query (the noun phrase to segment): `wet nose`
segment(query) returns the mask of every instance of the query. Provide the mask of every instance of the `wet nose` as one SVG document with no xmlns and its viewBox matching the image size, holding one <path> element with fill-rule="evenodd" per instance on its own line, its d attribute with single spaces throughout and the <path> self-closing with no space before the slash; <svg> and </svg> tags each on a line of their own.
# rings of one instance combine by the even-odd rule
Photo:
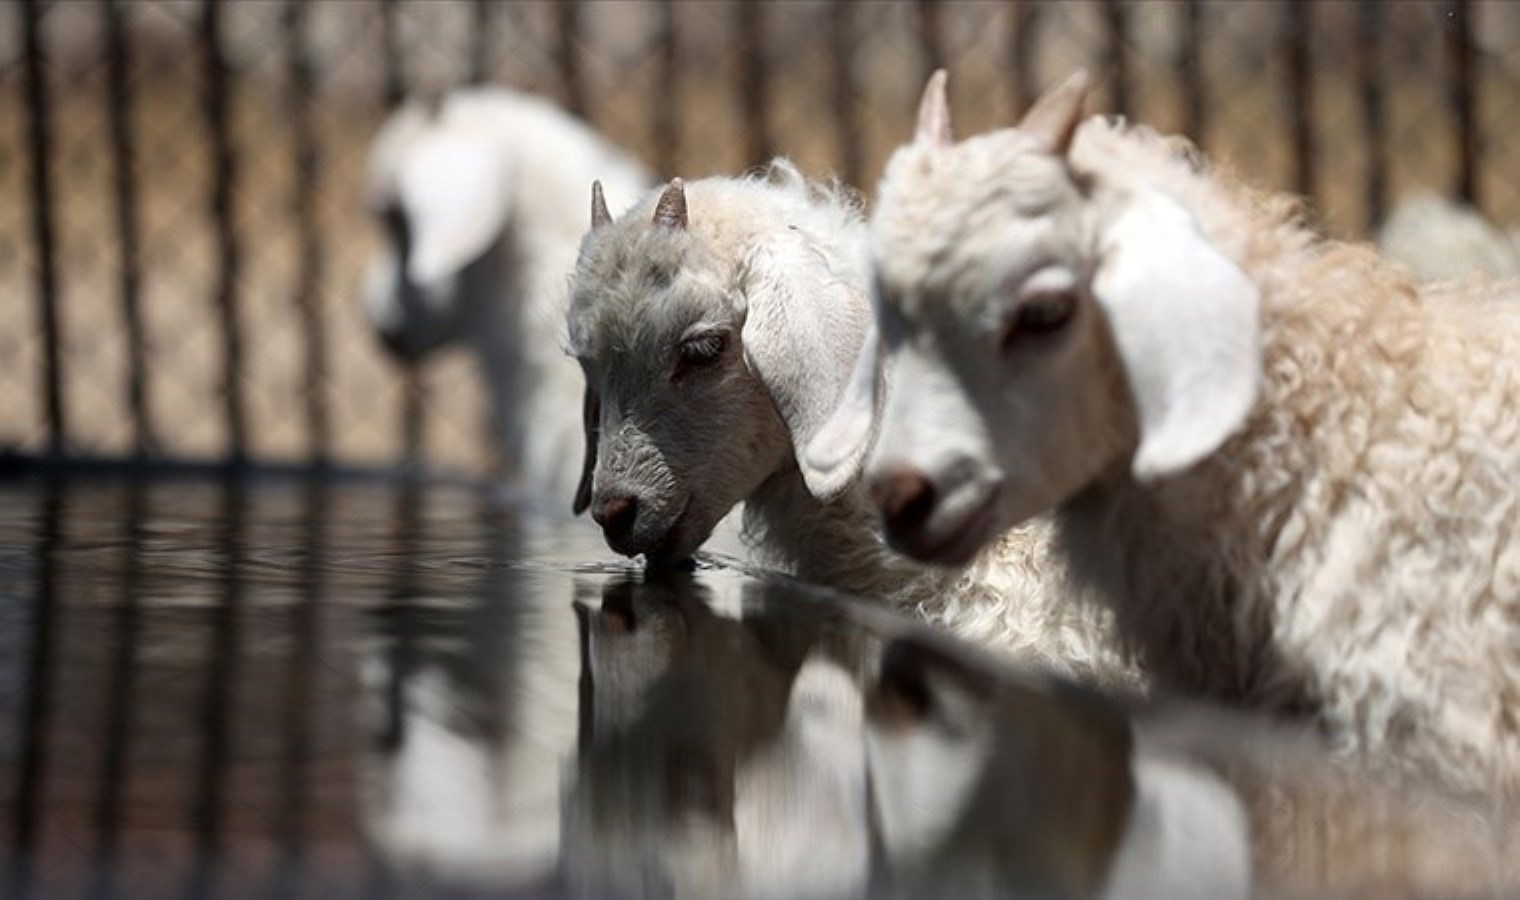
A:
<svg viewBox="0 0 1520 900">
<path fill-rule="evenodd" d="M 900 535 L 913 534 L 921 528 L 933 512 L 937 499 L 933 484 L 921 471 L 909 468 L 888 470 L 872 480 L 872 495 L 881 512 L 888 531 Z"/>
<path fill-rule="evenodd" d="M 631 496 L 616 496 L 608 499 L 598 504 L 592 511 L 593 518 L 602 528 L 609 539 L 624 539 L 630 534 L 637 516 L 637 499 Z"/>
</svg>

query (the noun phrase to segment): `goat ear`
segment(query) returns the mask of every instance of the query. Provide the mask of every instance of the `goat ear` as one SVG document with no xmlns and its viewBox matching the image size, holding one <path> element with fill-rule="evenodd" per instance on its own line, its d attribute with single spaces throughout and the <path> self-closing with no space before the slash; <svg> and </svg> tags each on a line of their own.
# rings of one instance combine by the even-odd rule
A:
<svg viewBox="0 0 1520 900">
<path fill-rule="evenodd" d="M 857 280 L 833 269 L 824 257 L 796 231 L 756 245 L 746 263 L 743 287 L 747 308 L 742 334 L 746 363 L 764 385 L 789 432 L 794 453 L 809 491 L 824 502 L 835 498 L 847 487 L 855 474 L 846 467 L 814 468 L 806 450 L 835 410 L 856 367 L 856 359 L 869 326 L 870 312 L 864 293 L 850 286 Z"/>
<path fill-rule="evenodd" d="M 1075 130 L 1081 120 L 1084 102 L 1090 85 L 1089 77 L 1084 69 L 1077 69 L 1063 82 L 1055 88 L 1041 95 L 1019 123 L 1017 130 L 1034 138 L 1039 147 L 1052 155 L 1063 156 L 1067 153 Z"/>
<path fill-rule="evenodd" d="M 484 254 L 499 238 L 509 215 L 510 199 L 503 170 L 491 152 L 477 142 L 441 137 L 420 143 L 401 168 L 398 193 L 411 228 L 411 245 L 408 249 L 407 275 L 413 283 L 426 287 L 456 273 Z"/>
<path fill-rule="evenodd" d="M 852 373 L 836 408 L 807 446 L 802 462 L 804 470 L 813 472 L 820 491 L 833 495 L 840 493 L 859 476 L 866 456 L 872 445 L 880 418 L 880 385 L 879 339 L 876 324 L 871 322 Z"/>
<path fill-rule="evenodd" d="M 1238 266 L 1205 239 L 1192 215 L 1176 201 L 1155 191 L 1136 194 L 1104 235 L 1101 262 L 1093 282 L 1094 295 L 1105 312 L 1127 377 L 1138 420 L 1141 442 L 1132 464 L 1135 477 L 1146 480 L 1181 471 L 1212 453 L 1243 425 L 1256 400 L 1260 378 L 1258 291 Z"/>
<path fill-rule="evenodd" d="M 583 398 L 583 434 L 585 446 L 582 471 L 573 501 L 572 510 L 575 515 L 583 514 L 591 503 L 594 475 L 597 463 L 597 453 L 599 437 L 600 405 L 599 398 L 588 383 Z"/>
</svg>

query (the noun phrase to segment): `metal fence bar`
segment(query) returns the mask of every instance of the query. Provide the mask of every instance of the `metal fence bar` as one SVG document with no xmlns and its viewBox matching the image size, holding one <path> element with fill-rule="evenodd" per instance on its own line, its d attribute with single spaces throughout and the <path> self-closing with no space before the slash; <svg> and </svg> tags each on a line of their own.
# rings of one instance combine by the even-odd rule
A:
<svg viewBox="0 0 1520 900">
<path fill-rule="evenodd" d="M 401 465 L 411 473 L 422 465 L 425 457 L 426 439 L 425 417 L 428 406 L 427 386 L 419 366 L 407 365 L 401 369 L 402 385 L 400 420 L 400 435 Z M 382 53 L 384 70 L 384 100 L 388 109 L 394 109 L 404 101 L 407 88 L 397 18 L 400 0 L 380 0 Z"/>
<path fill-rule="evenodd" d="M 380 0 L 381 50 L 383 61 L 383 98 L 387 109 L 393 109 L 405 100 L 406 86 L 397 16 L 399 0 Z"/>
<path fill-rule="evenodd" d="M 1025 0 L 1014 6 L 1012 19 L 1011 56 L 1008 62 L 1012 78 L 1012 90 L 1016 117 L 1022 116 L 1037 98 L 1040 87 L 1034 68 L 1036 38 L 1044 6 L 1041 0 Z"/>
<path fill-rule="evenodd" d="M 128 764 L 135 708 L 135 691 L 141 619 L 139 601 L 143 572 L 142 556 L 147 508 L 146 490 L 139 481 L 128 482 L 126 511 L 122 537 L 123 549 L 121 589 L 112 628 L 117 642 L 111 665 L 103 758 L 95 823 L 96 836 L 94 868 L 90 895 L 103 898 L 115 896 L 117 851 L 121 829 L 122 800 L 128 775 Z"/>
<path fill-rule="evenodd" d="M 588 107 L 586 91 L 578 51 L 582 31 L 581 4 L 576 0 L 558 0 L 555 10 L 558 41 L 556 47 L 556 61 L 567 110 L 581 118 L 588 118 Z"/>
<path fill-rule="evenodd" d="M 192 897 L 215 896 L 224 828 L 224 810 L 230 799 L 225 793 L 227 769 L 232 749 L 232 724 L 236 718 L 236 673 L 245 568 L 244 534 L 247 499 L 244 485 L 230 478 L 223 487 L 221 523 L 224 529 L 217 552 L 221 573 L 220 597 L 212 612 L 208 672 L 199 718 L 204 730 L 201 756 L 195 778 L 196 787 L 192 812 L 192 825 L 195 835 L 195 854 L 187 894 Z"/>
<path fill-rule="evenodd" d="M 1179 68 L 1183 84 L 1183 131 L 1201 150 L 1205 149 L 1207 126 L 1207 107 L 1204 88 L 1204 79 L 1201 48 L 1204 40 L 1203 17 L 1203 6 L 1201 0 L 1185 0 L 1182 10 L 1182 31 L 1180 49 Z"/>
<path fill-rule="evenodd" d="M 774 154 L 774 142 L 770 133 L 768 118 L 769 98 L 769 80 L 764 38 L 765 24 L 764 5 L 757 0 L 740 0 L 737 6 L 738 27 L 737 44 L 740 103 L 745 115 L 745 157 L 747 166 L 767 162 Z"/>
<path fill-rule="evenodd" d="M 1293 190 L 1314 204 L 1316 182 L 1315 159 L 1315 145 L 1312 114 L 1313 94 L 1313 75 L 1310 45 L 1312 3 L 1288 2 L 1285 6 L 1284 40 L 1283 51 L 1287 84 L 1286 89 L 1292 132 L 1291 136 L 1294 162 Z"/>
<path fill-rule="evenodd" d="M 474 0 L 472 8 L 472 32 L 470 38 L 470 62 L 468 76 L 469 84 L 480 85 L 487 82 L 491 73 L 491 62 L 490 55 L 495 14 L 498 8 L 497 3 L 492 0 Z"/>
<path fill-rule="evenodd" d="M 330 461 L 331 429 L 327 389 L 328 338 L 320 295 L 325 254 L 315 203 L 318 194 L 319 152 L 309 104 L 316 88 L 307 38 L 307 4 L 301 0 L 291 0 L 283 11 L 283 38 L 287 46 L 288 95 L 286 104 L 292 131 L 294 180 L 291 209 L 299 245 L 294 305 L 302 324 L 304 382 L 301 389 L 306 424 L 308 457 L 313 464 L 324 465 Z"/>
<path fill-rule="evenodd" d="M 232 74 L 226 58 L 221 32 L 222 0 L 204 0 L 200 22 L 204 86 L 203 108 L 209 140 L 212 165 L 211 215 L 213 220 L 218 274 L 214 293 L 221 333 L 223 410 L 230 462 L 237 466 L 248 460 L 248 430 L 242 383 L 243 359 L 239 288 L 241 261 L 234 208 L 239 172 L 230 118 Z"/>
<path fill-rule="evenodd" d="M 858 91 L 854 73 L 855 35 L 855 7 L 852 3 L 835 2 L 829 8 L 828 36 L 833 87 L 831 94 L 831 111 L 836 133 L 839 174 L 846 183 L 858 187 L 863 177 L 863 157 L 856 106 Z"/>
<path fill-rule="evenodd" d="M 34 550 L 37 568 L 30 650 L 20 746 L 20 757 L 17 767 L 18 779 L 13 810 L 15 818 L 13 829 L 7 896 L 21 898 L 29 896 L 32 888 L 34 858 L 44 806 L 44 789 L 48 773 L 49 733 L 53 711 L 51 701 L 58 610 L 57 581 L 64 489 L 60 481 L 48 478 L 40 498 L 39 523 Z"/>
<path fill-rule="evenodd" d="M 1104 0 L 1103 7 L 1106 37 L 1106 54 L 1111 70 L 1110 82 L 1112 112 L 1126 117 L 1131 113 L 1130 86 L 1131 71 L 1128 56 L 1128 17 L 1122 0 Z"/>
<path fill-rule="evenodd" d="M 1381 48 L 1382 9 L 1380 0 L 1360 0 L 1353 61 L 1361 108 L 1361 124 L 1368 157 L 1365 185 L 1366 226 L 1374 229 L 1385 215 L 1387 197 L 1388 145 L 1380 62 Z"/>
<path fill-rule="evenodd" d="M 1470 205 L 1477 206 L 1480 200 L 1479 167 L 1479 130 L 1476 73 L 1478 61 L 1474 46 L 1470 0 L 1448 0 L 1446 20 L 1450 107 L 1452 111 L 1458 165 L 1455 193 Z"/>
<path fill-rule="evenodd" d="M 943 8 L 938 0 L 918 0 L 916 6 L 918 25 L 919 48 L 923 61 L 923 79 L 926 80 L 932 72 L 947 65 L 947 59 L 942 14 Z"/>
<path fill-rule="evenodd" d="M 102 9 L 105 17 L 108 63 L 106 103 L 114 173 L 116 228 L 120 245 L 120 298 L 127 348 L 127 369 L 126 402 L 132 418 L 134 451 L 138 455 L 148 455 L 156 450 L 157 442 L 148 399 L 146 335 L 141 306 L 141 256 L 137 215 L 139 201 L 135 168 L 136 148 L 131 119 L 134 96 L 131 85 L 132 68 L 126 19 L 129 9 L 122 0 L 103 0 Z"/>
<path fill-rule="evenodd" d="M 680 78 L 681 74 L 678 20 L 672 0 L 661 0 L 659 7 L 659 23 L 657 52 L 658 80 L 660 97 L 654 104 L 650 115 L 655 162 L 663 178 L 679 174 L 681 134 L 680 103 Z"/>
<path fill-rule="evenodd" d="M 32 227 L 37 264 L 36 301 L 43 345 L 42 373 L 43 393 L 48 451 L 56 455 L 63 453 L 68 443 L 68 425 L 62 384 L 63 380 L 62 335 L 59 313 L 60 297 L 57 274 L 57 247 L 54 217 L 53 168 L 55 153 L 53 145 L 49 97 L 40 34 L 43 10 L 40 0 L 22 0 L 22 11 L 24 38 L 25 102 L 29 116 L 29 154 L 32 171 L 31 185 Z"/>
</svg>

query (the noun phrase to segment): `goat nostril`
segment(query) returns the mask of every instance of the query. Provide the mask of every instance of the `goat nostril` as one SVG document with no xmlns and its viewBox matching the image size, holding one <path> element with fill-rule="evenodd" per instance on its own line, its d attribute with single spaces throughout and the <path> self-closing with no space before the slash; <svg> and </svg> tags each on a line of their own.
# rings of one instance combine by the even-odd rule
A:
<svg viewBox="0 0 1520 900">
<path fill-rule="evenodd" d="M 637 501 L 634 497 L 624 496 L 610 499 L 593 510 L 593 518 L 609 536 L 620 537 L 625 536 L 631 531 L 637 516 Z"/>
<path fill-rule="evenodd" d="M 878 485 L 878 499 L 889 529 L 900 534 L 915 531 L 925 523 L 933 511 L 937 501 L 936 493 L 932 484 L 924 475 L 916 471 L 908 470 L 891 474 Z"/>
</svg>

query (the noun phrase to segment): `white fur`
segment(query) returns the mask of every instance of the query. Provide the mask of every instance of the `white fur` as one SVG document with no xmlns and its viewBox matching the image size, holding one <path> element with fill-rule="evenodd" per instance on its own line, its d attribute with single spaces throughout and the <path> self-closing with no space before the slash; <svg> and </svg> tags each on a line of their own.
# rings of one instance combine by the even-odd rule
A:
<svg viewBox="0 0 1520 900">
<path fill-rule="evenodd" d="M 998 514 L 968 522 L 951 503 L 942 517 L 990 543 L 1002 527 L 1053 510 L 1060 530 L 1057 556 L 1110 607 L 1157 677 L 1175 687 L 1256 707 L 1312 715 L 1347 755 L 1369 756 L 1475 788 L 1520 789 L 1520 310 L 1514 282 L 1423 286 L 1365 249 L 1325 240 L 1304 226 L 1295 201 L 1251 191 L 1203 165 L 1191 148 L 1139 128 L 1092 118 L 1078 128 L 1068 153 L 1014 128 L 937 149 L 914 145 L 899 150 L 887 168 L 871 230 L 887 366 L 915 372 L 889 390 L 870 469 L 877 478 L 906 463 L 924 469 L 967 509 L 990 503 Z M 1007 337 L 1022 303 L 1046 299 L 1026 286 L 1031 273 L 1055 267 L 1082 274 L 1063 332 Z M 1180 424 L 1179 438 L 1157 444 L 1157 422 Z M 1078 122 L 1081 92 L 1053 104 Z M 1129 257 L 1141 263 L 1122 280 L 1112 271 Z"/>
<path fill-rule="evenodd" d="M 1419 192 L 1400 203 L 1377 231 L 1378 247 L 1389 257 L 1407 265 L 1424 280 L 1437 281 L 1476 276 L 1520 277 L 1520 233 L 1513 229 L 1506 233 L 1487 220 L 1477 210 L 1433 194 Z"/>
</svg>

